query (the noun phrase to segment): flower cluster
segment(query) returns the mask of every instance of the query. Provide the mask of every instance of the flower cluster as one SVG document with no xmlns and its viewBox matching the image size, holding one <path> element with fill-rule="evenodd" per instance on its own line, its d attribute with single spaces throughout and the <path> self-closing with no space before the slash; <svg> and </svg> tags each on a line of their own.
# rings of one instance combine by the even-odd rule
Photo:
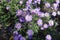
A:
<svg viewBox="0 0 60 40">
<path fill-rule="evenodd" d="M 59 4 L 60 3 L 59 0 L 56 0 L 55 3 L 54 3 L 51 5 L 49 2 L 43 2 L 44 5 L 43 5 L 43 9 L 45 8 L 45 9 L 48 9 L 47 11 L 44 12 L 44 10 L 43 11 L 41 11 L 41 7 L 36 5 L 41 5 L 42 0 L 28 0 L 26 1 L 25 8 L 24 8 L 21 10 L 21 9 L 19 9 L 17 10 L 16 15 L 18 18 L 20 22 L 23 22 L 23 23 L 28 23 L 28 28 L 30 25 L 29 24 L 30 24 L 30 22 L 33 22 L 34 19 L 34 15 L 37 15 L 38 16 L 38 18 L 35 23 L 37 24 L 37 27 L 39 27 L 40 28 L 40 30 L 45 30 L 51 27 L 52 28 L 55 25 L 55 22 L 56 20 L 53 20 L 51 16 L 56 17 L 57 15 L 59 15 L 60 11 L 58 10 Z M 27 34 L 29 39 L 32 39 L 32 37 L 34 34 L 33 30 L 31 29 L 30 30 L 28 29 Z M 21 28 L 21 24 L 20 23 L 15 24 L 15 28 L 20 29 Z M 46 35 L 46 40 L 52 40 L 52 37 L 50 35 Z M 24 1 L 21 1 L 19 2 L 21 5 L 24 3 Z M 26 40 L 23 36 L 20 40 Z M 48 10 L 50 10 L 48 13 Z M 35 8 L 33 8 L 35 6 Z M 45 19 L 44 21 L 43 19 Z M 22 16 L 20 17 L 20 16 Z M 7 9 L 8 9 L 8 8 Z M 50 9 L 51 9 L 51 10 Z M 23 25 L 23 24 L 22 24 Z M 33 28 L 33 27 L 32 27 Z"/>
<path fill-rule="evenodd" d="M 52 32 L 52 31 L 57 31 L 55 29 L 56 28 L 57 24 L 60 25 L 58 24 L 58 19 L 57 18 L 58 18 L 58 16 L 60 16 L 60 0 L 54 0 L 52 3 L 50 3 L 47 1 L 46 0 L 19 0 L 17 1 L 17 0 L 13 1 L 13 0 L 7 0 L 7 2 L 8 4 L 6 5 L 6 4 L 4 6 L 7 6 L 5 8 L 8 11 L 8 13 L 11 13 L 8 16 L 11 15 L 12 17 L 11 19 L 9 18 L 10 20 L 8 22 L 10 22 L 11 20 L 14 20 L 11 23 L 9 23 L 10 25 L 11 23 L 16 23 L 14 24 L 13 37 L 14 40 L 43 40 L 43 38 L 42 39 L 39 39 L 39 38 L 38 39 L 34 39 L 37 34 L 38 37 L 40 37 L 40 33 L 38 32 L 43 31 L 44 37 L 45 39 L 44 40 L 52 40 L 53 38 L 52 38 L 52 35 L 49 34 L 48 29 L 49 31 Z M 15 2 L 12 5 L 11 2 Z M 15 7 L 15 6 L 17 6 Z M 2 1 L 3 2 L 3 1 Z M 9 6 L 10 5 L 10 6 Z M 12 6 L 12 7 L 11 6 Z M 3 14 L 3 13 L 2 13 Z M 5 16 L 4 17 L 5 17 Z M 7 17 L 7 16 L 6 16 Z M 0 18 L 1 19 L 1 18 Z M 5 22 L 5 21 L 4 21 Z M 7 23 L 8 24 L 8 23 Z M 37 37 L 36 38 L 37 38 Z"/>
</svg>

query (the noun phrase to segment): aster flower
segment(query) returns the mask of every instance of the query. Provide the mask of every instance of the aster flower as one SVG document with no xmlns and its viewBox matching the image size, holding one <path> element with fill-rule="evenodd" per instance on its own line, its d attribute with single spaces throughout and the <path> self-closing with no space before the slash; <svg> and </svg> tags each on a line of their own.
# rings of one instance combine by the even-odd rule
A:
<svg viewBox="0 0 60 40">
<path fill-rule="evenodd" d="M 46 2 L 45 5 L 45 7 L 49 8 L 50 7 L 50 3 Z"/>
<path fill-rule="evenodd" d="M 39 10 L 36 14 L 39 16 L 41 16 L 41 13 L 44 13 L 40 11 Z"/>
<path fill-rule="evenodd" d="M 22 5 L 23 3 L 23 1 L 18 2 Z"/>
<path fill-rule="evenodd" d="M 57 14 L 60 15 L 60 11 L 58 11 Z"/>
<path fill-rule="evenodd" d="M 14 36 L 18 35 L 18 31 L 14 31 L 13 34 Z"/>
<path fill-rule="evenodd" d="M 40 4 L 41 0 L 37 0 L 37 3 Z"/>
<path fill-rule="evenodd" d="M 54 21 L 53 20 L 49 20 L 49 22 L 48 20 L 49 26 L 53 26 L 54 25 Z"/>
<path fill-rule="evenodd" d="M 18 40 L 18 31 L 14 31 L 13 34 L 14 40 Z"/>
<path fill-rule="evenodd" d="M 49 35 L 46 35 L 45 39 L 46 37 L 46 40 L 52 40 L 52 39 L 51 35 L 47 34 Z"/>
<path fill-rule="evenodd" d="M 27 11 L 28 10 L 27 6 L 26 8 L 23 8 L 23 11 Z"/>
<path fill-rule="evenodd" d="M 43 23 L 42 19 L 38 19 L 37 22 L 38 26 L 42 26 L 43 24 Z"/>
<path fill-rule="evenodd" d="M 48 24 L 45 23 L 43 26 L 44 28 L 48 28 Z"/>
<path fill-rule="evenodd" d="M 23 37 L 21 37 L 20 40 L 27 40 Z"/>
<path fill-rule="evenodd" d="M 19 20 L 21 22 L 25 22 L 25 18 L 24 17 L 20 17 Z"/>
<path fill-rule="evenodd" d="M 8 6 L 7 5 L 6 10 L 9 10 L 11 8 Z"/>
<path fill-rule="evenodd" d="M 22 10 L 17 10 L 16 15 L 17 16 L 23 15 L 21 14 L 23 13 Z"/>
<path fill-rule="evenodd" d="M 27 3 L 30 4 L 32 3 L 32 0 L 28 0 Z"/>
<path fill-rule="evenodd" d="M 57 4 L 58 2 L 59 4 L 60 0 L 55 0 Z"/>
<path fill-rule="evenodd" d="M 30 10 L 31 6 L 27 0 L 26 5 L 26 10 Z"/>
<path fill-rule="evenodd" d="M 18 40 L 18 36 L 16 36 L 15 35 L 14 40 Z"/>
<path fill-rule="evenodd" d="M 39 12 L 41 13 L 38 13 L 39 17 L 45 17 L 45 16 L 43 12 Z"/>
<path fill-rule="evenodd" d="M 52 12 L 52 15 L 55 16 L 56 16 L 56 12 Z"/>
<path fill-rule="evenodd" d="M 50 15 L 50 14 L 46 12 L 44 15 L 46 16 L 44 17 L 49 17 Z"/>
<path fill-rule="evenodd" d="M 28 30 L 27 33 L 29 39 L 32 39 L 34 33 L 33 30 Z"/>
<path fill-rule="evenodd" d="M 30 13 L 34 13 L 38 14 L 40 10 L 40 8 L 37 8 L 29 10 L 32 12 Z"/>
<path fill-rule="evenodd" d="M 15 29 L 16 28 L 19 30 L 21 27 L 22 26 L 20 22 L 19 24 L 18 21 L 15 25 Z"/>
<path fill-rule="evenodd" d="M 18 40 L 19 36 L 18 38 L 18 31 L 14 31 L 13 34 L 14 40 Z"/>
<path fill-rule="evenodd" d="M 35 5 L 37 2 L 37 0 L 34 0 Z"/>
<path fill-rule="evenodd" d="M 34 9 L 36 14 L 37 13 L 40 11 L 40 8 L 36 8 Z"/>
<path fill-rule="evenodd" d="M 32 21 L 32 17 L 33 19 L 32 15 L 26 15 L 25 18 L 26 21 L 28 22 Z"/>
<path fill-rule="evenodd" d="M 27 30 L 27 35 L 30 36 L 34 34 L 33 30 Z"/>
<path fill-rule="evenodd" d="M 56 11 L 57 10 L 58 4 L 57 3 L 53 3 L 53 7 Z"/>
<path fill-rule="evenodd" d="M 35 13 L 35 9 L 30 9 L 31 13 Z"/>
<path fill-rule="evenodd" d="M 20 33 L 18 36 L 19 40 L 22 36 Z"/>
<path fill-rule="evenodd" d="M 41 27 L 41 30 L 44 30 L 44 27 Z"/>
</svg>

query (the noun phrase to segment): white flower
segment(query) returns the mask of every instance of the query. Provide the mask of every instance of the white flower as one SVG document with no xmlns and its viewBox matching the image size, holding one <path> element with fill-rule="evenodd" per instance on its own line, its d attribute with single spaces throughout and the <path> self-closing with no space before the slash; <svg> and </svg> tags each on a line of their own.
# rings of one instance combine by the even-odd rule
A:
<svg viewBox="0 0 60 40">
<path fill-rule="evenodd" d="M 32 0 L 29 0 L 25 3 L 30 4 L 32 3 Z"/>
<path fill-rule="evenodd" d="M 52 39 L 51 35 L 47 34 L 49 35 L 46 35 L 45 39 L 46 37 L 46 40 L 52 40 Z"/>
<path fill-rule="evenodd" d="M 38 4 L 40 4 L 41 0 L 37 0 Z"/>
<path fill-rule="evenodd" d="M 32 21 L 32 15 L 26 15 L 25 18 L 26 21 Z"/>
<path fill-rule="evenodd" d="M 49 26 L 53 26 L 54 25 L 54 21 L 53 20 L 49 20 L 49 22 L 48 20 Z"/>
<path fill-rule="evenodd" d="M 46 8 L 50 7 L 50 3 L 46 2 L 48 3 L 45 3 L 45 7 L 48 7 Z"/>
<path fill-rule="evenodd" d="M 44 15 L 46 16 L 44 17 L 49 17 L 50 15 L 50 14 L 46 12 Z"/>
<path fill-rule="evenodd" d="M 59 0 L 58 0 L 55 1 L 58 3 L 60 2 Z"/>
<path fill-rule="evenodd" d="M 60 15 L 60 11 L 58 11 L 57 14 Z"/>
<path fill-rule="evenodd" d="M 23 4 L 23 1 L 18 2 L 21 4 Z"/>
<path fill-rule="evenodd" d="M 56 3 L 54 3 L 53 6 L 54 9 L 57 10 L 58 4 Z"/>
<path fill-rule="evenodd" d="M 6 9 L 9 10 L 10 8 L 11 7 L 7 6 Z"/>
<path fill-rule="evenodd" d="M 41 27 L 41 30 L 44 30 L 44 27 Z"/>
<path fill-rule="evenodd" d="M 52 15 L 55 16 L 56 16 L 56 12 L 53 12 Z"/>
<path fill-rule="evenodd" d="M 37 22 L 38 26 L 42 26 L 43 25 L 43 21 L 40 19 L 38 19 Z"/>
<path fill-rule="evenodd" d="M 43 25 L 44 28 L 48 28 L 48 25 L 46 24 Z"/>
<path fill-rule="evenodd" d="M 40 2 L 42 0 L 36 0 Z"/>
<path fill-rule="evenodd" d="M 23 11 L 27 11 L 28 10 L 27 6 L 26 8 L 23 8 Z"/>
<path fill-rule="evenodd" d="M 37 1 L 35 0 L 34 3 L 37 3 Z"/>
</svg>

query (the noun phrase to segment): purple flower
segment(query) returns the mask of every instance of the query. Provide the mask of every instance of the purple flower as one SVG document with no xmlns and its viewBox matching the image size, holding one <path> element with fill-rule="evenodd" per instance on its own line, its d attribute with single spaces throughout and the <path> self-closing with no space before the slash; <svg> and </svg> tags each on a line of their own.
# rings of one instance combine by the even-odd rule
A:
<svg viewBox="0 0 60 40">
<path fill-rule="evenodd" d="M 20 40 L 27 40 L 23 37 L 21 37 Z"/>
<path fill-rule="evenodd" d="M 20 33 L 18 36 L 19 40 L 22 36 Z"/>
<path fill-rule="evenodd" d="M 37 13 L 35 14 L 39 13 L 40 9 L 41 8 L 37 8 L 29 10 L 32 12 L 30 13 Z"/>
<path fill-rule="evenodd" d="M 13 32 L 14 40 L 18 40 L 18 31 L 15 31 Z"/>
<path fill-rule="evenodd" d="M 27 37 L 30 39 L 31 40 L 33 36 L 32 35 Z"/>
<path fill-rule="evenodd" d="M 41 0 L 34 0 L 35 5 L 36 3 L 40 4 Z"/>
<path fill-rule="evenodd" d="M 18 36 L 16 36 L 15 35 L 14 40 L 18 40 Z"/>
<path fill-rule="evenodd" d="M 25 18 L 24 17 L 20 17 L 19 20 L 21 22 L 25 22 Z"/>
<path fill-rule="evenodd" d="M 7 0 L 7 2 L 10 2 L 12 0 Z"/>
<path fill-rule="evenodd" d="M 28 0 L 26 3 L 30 5 L 32 2 L 32 0 Z"/>
<path fill-rule="evenodd" d="M 39 17 L 45 17 L 44 13 L 43 12 L 39 12 L 41 13 L 38 13 Z M 39 16 L 39 14 L 40 14 L 40 15 Z"/>
<path fill-rule="evenodd" d="M 45 28 L 48 28 L 48 25 L 46 23 L 42 26 Z"/>
<path fill-rule="evenodd" d="M 21 27 L 22 26 L 21 23 L 16 23 L 15 26 L 16 29 L 17 27 L 18 31 Z"/>
<path fill-rule="evenodd" d="M 43 24 L 43 23 L 42 19 L 38 19 L 37 22 L 38 26 L 42 26 Z"/>
<path fill-rule="evenodd" d="M 17 10 L 16 15 L 17 16 L 23 15 L 21 14 L 23 13 L 22 10 Z"/>
<path fill-rule="evenodd" d="M 40 11 L 40 8 L 36 8 L 34 9 L 36 14 L 37 13 Z"/>
<path fill-rule="evenodd" d="M 14 31 L 13 34 L 14 35 L 18 35 L 18 31 Z"/>
<path fill-rule="evenodd" d="M 18 37 L 18 31 L 14 31 L 13 34 L 14 40 L 18 38 L 15 37 Z"/>
<path fill-rule="evenodd" d="M 32 17 L 33 19 L 32 15 L 26 15 L 25 18 L 26 21 L 28 22 L 32 21 Z"/>
<path fill-rule="evenodd" d="M 33 30 L 28 30 L 27 33 L 28 36 L 30 36 L 34 34 Z"/>
<path fill-rule="evenodd" d="M 35 5 L 37 2 L 37 0 L 34 0 Z"/>
<path fill-rule="evenodd" d="M 44 12 L 39 11 L 37 14 L 39 17 L 45 17 Z"/>
<path fill-rule="evenodd" d="M 46 40 L 52 40 L 52 39 L 51 35 L 47 34 L 49 35 L 46 35 L 45 39 L 46 37 Z"/>
</svg>

